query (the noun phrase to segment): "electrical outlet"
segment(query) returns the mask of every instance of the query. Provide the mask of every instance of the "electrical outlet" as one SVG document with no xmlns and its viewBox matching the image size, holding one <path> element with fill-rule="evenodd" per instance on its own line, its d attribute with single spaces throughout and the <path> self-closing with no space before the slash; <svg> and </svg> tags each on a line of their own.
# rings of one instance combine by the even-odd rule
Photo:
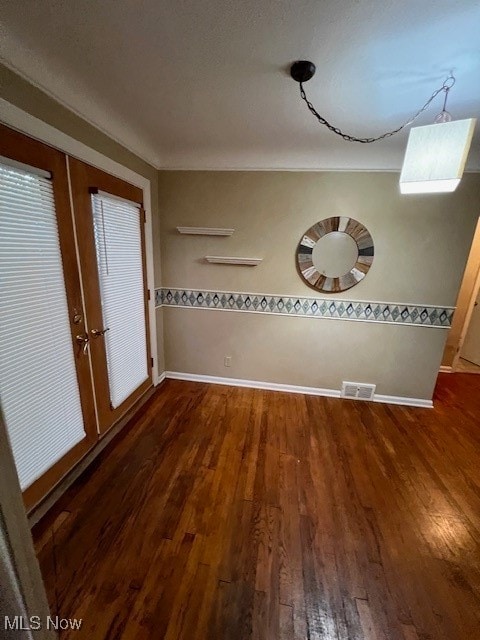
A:
<svg viewBox="0 0 480 640">
<path fill-rule="evenodd" d="M 226 367 L 230 367 L 231 365 L 231 360 L 232 360 L 231 356 L 225 356 L 224 359 L 224 366 Z"/>
</svg>

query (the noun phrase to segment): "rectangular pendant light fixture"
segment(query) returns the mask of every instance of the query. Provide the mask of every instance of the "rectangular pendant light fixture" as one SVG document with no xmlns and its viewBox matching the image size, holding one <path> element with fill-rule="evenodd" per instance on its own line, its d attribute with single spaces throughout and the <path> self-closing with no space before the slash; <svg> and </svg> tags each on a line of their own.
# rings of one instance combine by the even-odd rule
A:
<svg viewBox="0 0 480 640">
<path fill-rule="evenodd" d="M 400 190 L 402 194 L 420 193 L 451 192 L 455 190 L 461 179 L 472 140 L 476 119 L 467 119 L 447 122 L 412 128 L 410 132 L 402 170 L 400 178 Z"/>
</svg>

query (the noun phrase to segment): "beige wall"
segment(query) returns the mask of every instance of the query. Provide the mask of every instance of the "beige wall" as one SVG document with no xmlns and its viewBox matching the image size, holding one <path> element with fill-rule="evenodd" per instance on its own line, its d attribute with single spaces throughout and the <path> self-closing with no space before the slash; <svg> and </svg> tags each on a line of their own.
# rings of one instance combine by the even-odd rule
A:
<svg viewBox="0 0 480 640">
<path fill-rule="evenodd" d="M 160 286 L 159 218 L 158 197 L 158 171 L 146 162 L 78 116 L 29 83 L 0 63 L 0 97 L 84 144 L 149 179 L 151 184 L 152 198 L 152 228 L 154 246 L 158 249 L 154 252 L 155 286 Z M 163 347 L 163 340 L 158 340 L 158 362 L 159 372 L 164 368 Z M 157 315 L 161 328 L 162 324 L 162 309 L 157 309 Z"/>
<path fill-rule="evenodd" d="M 466 175 L 457 192 L 442 196 L 399 196 L 396 174 L 380 173 L 182 172 L 157 172 L 153 167 L 0 64 L 0 96 L 29 113 L 151 180 L 156 285 L 285 294 L 316 295 L 297 275 L 294 257 L 296 244 L 304 231 L 313 223 L 327 216 L 343 214 L 358 218 L 371 231 L 376 247 L 375 261 L 366 279 L 341 297 L 351 299 L 453 305 L 480 207 L 480 175 Z M 159 369 L 163 369 L 162 335 L 165 339 L 166 369 L 320 387 L 338 388 L 341 380 L 350 378 L 379 383 L 379 393 L 430 398 L 446 333 L 443 329 L 388 326 L 318 319 L 276 318 L 269 316 L 166 308 L 157 310 L 157 325 Z M 231 226 L 237 230 L 231 238 L 180 237 L 175 231 L 176 225 Z M 208 253 L 263 257 L 262 265 L 254 268 L 206 265 L 202 259 Z M 233 355 L 232 368 L 223 367 L 223 355 Z"/>
<path fill-rule="evenodd" d="M 350 215 L 367 226 L 375 242 L 375 261 L 365 280 L 349 291 L 334 297 L 356 300 L 454 306 L 480 206 L 480 174 L 467 174 L 456 193 L 443 195 L 400 196 L 397 173 L 336 172 L 312 173 L 278 172 L 161 172 L 159 182 L 163 286 L 183 288 L 321 296 L 300 280 L 295 267 L 295 248 L 304 231 L 318 220 L 335 215 Z M 284 317 L 219 311 L 164 308 L 166 370 L 338 389 L 343 379 L 376 383 L 381 394 L 431 399 L 447 333 L 444 329 L 386 325 L 326 319 Z M 233 227 L 237 230 L 231 238 L 180 236 L 175 229 L 176 225 Z M 237 267 L 206 264 L 202 258 L 209 254 L 259 257 L 264 259 L 259 267 Z M 223 364 L 224 355 L 232 355 L 232 366 L 226 369 Z"/>
</svg>

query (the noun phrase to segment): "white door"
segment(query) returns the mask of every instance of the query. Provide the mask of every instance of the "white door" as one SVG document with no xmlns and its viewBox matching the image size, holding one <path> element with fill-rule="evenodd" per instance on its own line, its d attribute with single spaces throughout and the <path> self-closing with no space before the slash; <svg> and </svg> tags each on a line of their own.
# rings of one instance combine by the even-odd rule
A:
<svg viewBox="0 0 480 640">
<path fill-rule="evenodd" d="M 461 356 L 462 358 L 480 366 L 480 290 L 479 292 L 475 304 L 465 340 L 461 352 Z"/>
</svg>

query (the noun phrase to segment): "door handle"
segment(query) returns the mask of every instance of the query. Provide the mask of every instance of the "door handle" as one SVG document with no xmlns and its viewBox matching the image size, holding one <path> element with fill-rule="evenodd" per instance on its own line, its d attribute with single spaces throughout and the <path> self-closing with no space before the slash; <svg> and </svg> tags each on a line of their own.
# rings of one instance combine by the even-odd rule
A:
<svg viewBox="0 0 480 640">
<path fill-rule="evenodd" d="M 109 327 L 107 327 L 105 328 L 100 330 L 94 329 L 91 330 L 91 333 L 94 338 L 96 338 L 102 336 L 108 331 L 109 331 Z"/>
<path fill-rule="evenodd" d="M 87 334 L 82 334 L 84 335 L 77 335 L 76 338 L 77 343 L 82 346 L 82 351 L 84 355 L 86 355 L 88 351 L 88 347 L 90 340 Z"/>
</svg>

